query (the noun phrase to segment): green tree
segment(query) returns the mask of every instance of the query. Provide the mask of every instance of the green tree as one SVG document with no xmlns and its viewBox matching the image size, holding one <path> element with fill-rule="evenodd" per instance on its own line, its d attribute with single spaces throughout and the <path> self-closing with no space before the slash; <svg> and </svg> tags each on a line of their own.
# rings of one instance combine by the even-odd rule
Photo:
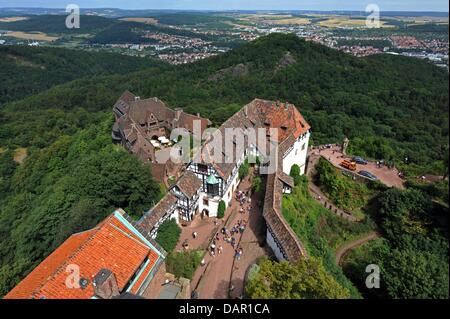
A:
<svg viewBox="0 0 450 319">
<path fill-rule="evenodd" d="M 388 255 L 383 258 L 382 274 L 381 275 L 384 280 L 389 297 L 399 299 L 429 299 L 449 299 L 449 263 L 436 254 L 425 251 L 422 252 L 409 249 L 402 250 L 394 249 Z"/>
<path fill-rule="evenodd" d="M 177 223 L 175 219 L 168 219 L 162 223 L 158 229 L 156 240 L 167 252 L 171 252 L 176 246 L 179 240 L 181 234 L 181 230 Z"/>
<path fill-rule="evenodd" d="M 300 177 L 301 179 L 300 171 L 300 167 L 296 164 L 294 164 L 291 168 L 289 176 L 290 175 L 294 180 L 295 187 L 296 186 L 300 184 Z"/>
<path fill-rule="evenodd" d="M 247 159 L 241 165 L 239 168 L 238 175 L 239 179 L 241 180 L 247 176 L 248 176 L 249 172 L 249 163 Z"/>
<path fill-rule="evenodd" d="M 252 190 L 257 193 L 261 191 L 262 187 L 262 180 L 260 176 L 255 176 L 252 180 Z"/>
<path fill-rule="evenodd" d="M 218 209 L 217 216 L 219 218 L 223 218 L 225 214 L 226 208 L 226 203 L 222 200 L 221 200 L 218 205 Z"/>
<path fill-rule="evenodd" d="M 334 278 L 325 270 L 320 260 L 310 256 L 308 259 L 292 264 L 285 261 L 277 262 L 266 259 L 259 264 L 260 269 L 246 285 L 245 290 L 247 295 L 253 299 L 323 299 L 350 298 L 349 291 L 338 284 Z"/>
</svg>

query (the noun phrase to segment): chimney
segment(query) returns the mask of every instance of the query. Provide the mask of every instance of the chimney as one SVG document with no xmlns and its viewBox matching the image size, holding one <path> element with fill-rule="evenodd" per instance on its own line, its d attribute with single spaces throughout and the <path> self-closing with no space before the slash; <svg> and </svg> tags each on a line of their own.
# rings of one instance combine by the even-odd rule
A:
<svg viewBox="0 0 450 319">
<path fill-rule="evenodd" d="M 201 117 L 200 113 L 196 113 L 197 115 L 197 117 Z"/>
<path fill-rule="evenodd" d="M 248 107 L 246 104 L 244 107 L 244 115 L 247 116 L 248 116 Z"/>
<path fill-rule="evenodd" d="M 289 109 L 289 105 L 287 101 L 284 106 L 286 111 L 287 110 Z"/>
<path fill-rule="evenodd" d="M 116 278 L 114 274 L 110 269 L 102 268 L 95 276 L 93 281 L 94 293 L 98 297 L 104 299 L 110 299 L 116 296 L 120 295 L 120 294 Z"/>
</svg>

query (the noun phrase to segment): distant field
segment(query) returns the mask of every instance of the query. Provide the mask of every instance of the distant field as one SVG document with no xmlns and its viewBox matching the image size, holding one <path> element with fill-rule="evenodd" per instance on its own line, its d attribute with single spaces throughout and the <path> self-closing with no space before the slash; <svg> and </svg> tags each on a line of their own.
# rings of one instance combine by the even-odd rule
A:
<svg viewBox="0 0 450 319">
<path fill-rule="evenodd" d="M 15 22 L 29 19 L 26 17 L 6 17 L 4 18 L 0 18 L 0 22 Z"/>
<path fill-rule="evenodd" d="M 306 18 L 295 17 L 291 15 L 281 15 L 259 14 L 255 14 L 253 15 L 242 15 L 239 19 L 240 21 L 251 22 L 257 22 L 270 24 L 277 25 L 284 25 L 288 24 L 295 25 L 303 25 L 311 23 L 310 19 Z"/>
<path fill-rule="evenodd" d="M 29 32 L 13 31 L 15 32 L 10 32 L 3 35 L 7 36 L 12 37 L 20 39 L 34 40 L 37 41 L 47 41 L 51 42 L 56 40 L 59 38 L 54 36 L 50 36 L 44 33 L 40 32 Z"/>
<path fill-rule="evenodd" d="M 447 17 L 434 17 L 425 16 L 421 17 L 393 17 L 398 20 L 403 21 L 414 24 L 425 24 L 429 23 L 444 24 L 448 24 L 449 22 L 449 18 Z"/>
<path fill-rule="evenodd" d="M 265 20 L 263 21 L 269 24 L 282 24 L 299 25 L 303 25 L 310 24 L 311 22 L 311 20 L 306 18 L 301 18 L 291 17 L 293 18 L 274 19 Z"/>
<path fill-rule="evenodd" d="M 158 20 L 154 18 L 150 18 L 134 17 L 130 17 L 128 18 L 122 18 L 118 20 L 120 20 L 130 22 L 135 22 L 149 24 L 157 24 L 158 22 Z"/>
<path fill-rule="evenodd" d="M 331 28 L 336 27 L 366 27 L 366 19 L 364 18 L 351 18 L 347 16 L 335 16 L 318 22 L 318 25 Z M 392 27 L 394 26 L 388 24 L 388 22 L 381 20 L 380 22 L 380 26 L 383 27 Z"/>
</svg>

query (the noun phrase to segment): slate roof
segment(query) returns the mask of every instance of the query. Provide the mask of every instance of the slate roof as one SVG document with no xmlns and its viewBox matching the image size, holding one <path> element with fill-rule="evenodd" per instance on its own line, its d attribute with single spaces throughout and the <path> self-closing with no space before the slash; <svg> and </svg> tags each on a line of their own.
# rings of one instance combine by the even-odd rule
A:
<svg viewBox="0 0 450 319">
<path fill-rule="evenodd" d="M 307 252 L 292 229 L 283 217 L 282 210 L 282 198 L 283 194 L 282 190 L 283 182 L 286 178 L 286 174 L 278 171 L 277 173 L 268 175 L 267 178 L 265 198 L 263 212 L 263 216 L 266 222 L 283 248 L 284 251 L 288 260 L 292 262 L 299 260 L 297 259 L 307 257 Z"/>
<path fill-rule="evenodd" d="M 115 212 L 99 224 L 94 229 L 72 235 L 43 261 L 25 278 L 4 297 L 8 299 L 41 298 L 52 299 L 87 299 L 94 296 L 94 290 L 92 282 L 97 273 L 102 269 L 110 269 L 116 277 L 119 289 L 122 292 L 144 261 L 148 259 L 150 265 L 155 265 L 159 257 L 159 253 L 155 250 L 135 232 L 130 229 L 130 225 L 117 217 Z M 68 274 L 66 270 L 68 265 L 75 265 L 79 267 L 80 277 L 90 281 L 84 289 L 78 288 L 70 288 L 65 285 Z"/>
</svg>

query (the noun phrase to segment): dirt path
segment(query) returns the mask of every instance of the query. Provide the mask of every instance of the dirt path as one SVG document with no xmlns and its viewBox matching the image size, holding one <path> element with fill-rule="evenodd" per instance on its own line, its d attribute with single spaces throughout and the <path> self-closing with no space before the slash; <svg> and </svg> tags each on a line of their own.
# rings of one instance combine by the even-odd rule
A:
<svg viewBox="0 0 450 319">
<path fill-rule="evenodd" d="M 342 246 L 338 248 L 335 254 L 335 258 L 336 264 L 340 266 L 343 259 L 348 252 L 356 247 L 357 247 L 367 242 L 375 239 L 381 237 L 379 236 L 381 235 L 376 232 L 372 232 L 370 233 L 364 237 L 351 242 L 347 243 Z"/>
</svg>

